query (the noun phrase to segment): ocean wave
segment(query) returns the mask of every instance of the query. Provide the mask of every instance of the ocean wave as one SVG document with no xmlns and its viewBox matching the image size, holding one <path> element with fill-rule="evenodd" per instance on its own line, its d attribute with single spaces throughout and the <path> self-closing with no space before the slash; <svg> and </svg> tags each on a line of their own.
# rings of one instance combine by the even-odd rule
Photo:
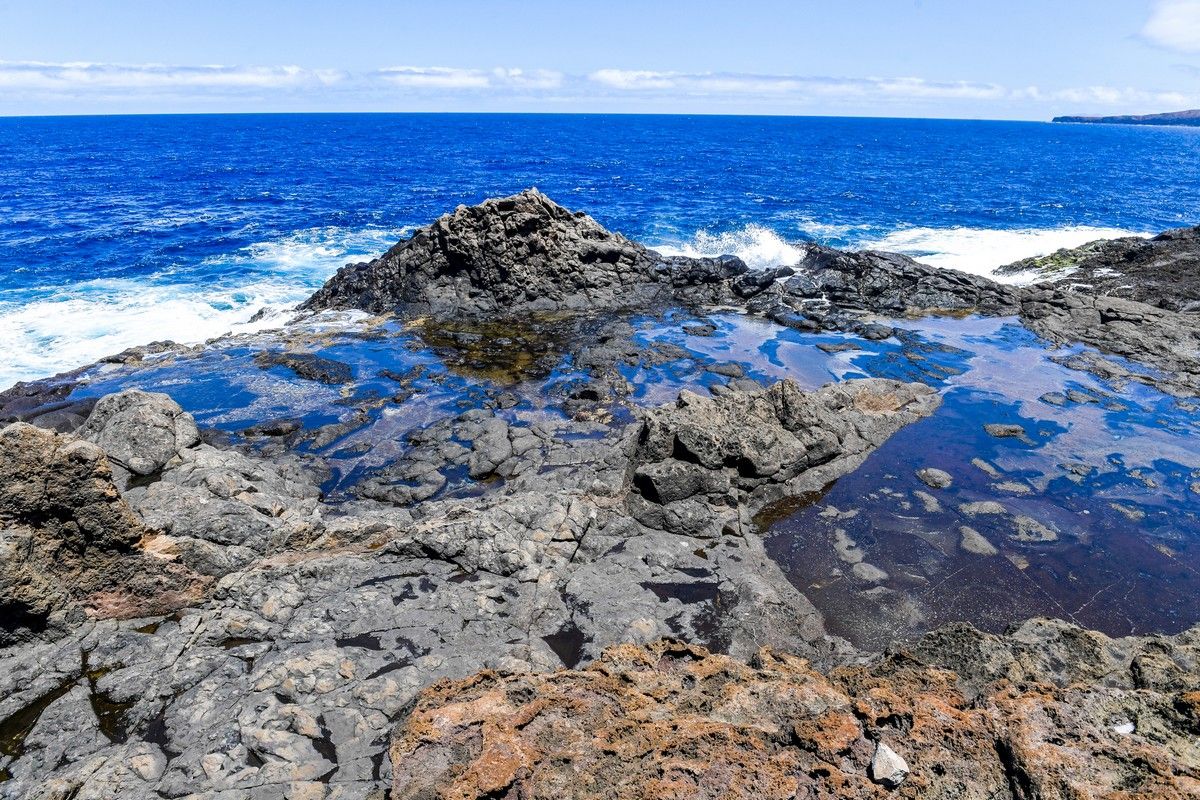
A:
<svg viewBox="0 0 1200 800">
<path fill-rule="evenodd" d="M 404 234 L 404 230 L 317 228 L 295 232 L 281 238 L 252 244 L 238 250 L 191 265 L 181 264 L 146 278 L 90 280 L 72 284 L 46 294 L 0 303 L 0 388 L 82 366 L 127 348 L 161 339 L 193 344 L 224 334 L 279 326 L 293 308 L 347 261 L 378 255 Z M 269 312 L 258 322 L 249 321 L 263 308 Z"/>
<path fill-rule="evenodd" d="M 715 234 L 708 231 L 698 231 L 691 240 L 680 242 L 670 242 L 648 245 L 666 256 L 713 257 L 725 255 L 734 255 L 740 258 L 752 269 L 764 269 L 773 267 L 794 265 L 804 257 L 804 245 L 788 242 L 777 233 L 763 226 L 751 224 L 737 230 Z"/>
<path fill-rule="evenodd" d="M 1062 248 L 1073 248 L 1094 240 L 1147 235 L 1140 232 L 1114 228 L 1083 226 L 1070 226 L 1053 229 L 984 229 L 963 227 L 945 228 L 914 227 L 897 230 L 880 237 L 855 242 L 858 249 L 871 249 L 902 253 L 935 267 L 958 270 L 1009 282 L 1021 282 L 1020 277 L 994 276 L 993 272 L 996 268 L 1024 258 L 1045 255 Z"/>
</svg>

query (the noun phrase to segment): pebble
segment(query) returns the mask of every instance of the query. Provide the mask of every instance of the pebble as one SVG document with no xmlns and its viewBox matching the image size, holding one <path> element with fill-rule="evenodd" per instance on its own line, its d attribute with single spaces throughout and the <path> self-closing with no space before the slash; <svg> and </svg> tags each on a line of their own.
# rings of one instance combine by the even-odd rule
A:
<svg viewBox="0 0 1200 800">
<path fill-rule="evenodd" d="M 862 580 L 873 583 L 880 583 L 889 579 L 889 574 L 885 571 L 875 566 L 864 561 L 853 565 L 852 572 L 856 577 Z"/>
<path fill-rule="evenodd" d="M 959 506 L 959 510 L 963 513 L 969 516 L 1006 514 L 1007 510 L 1003 505 L 995 501 L 988 500 L 966 503 Z"/>
<path fill-rule="evenodd" d="M 992 464 L 980 458 L 976 457 L 971 460 L 972 465 L 984 472 L 991 478 L 996 479 L 1002 477 L 1003 473 Z"/>
<path fill-rule="evenodd" d="M 1057 533 L 1040 522 L 1028 516 L 1021 515 L 1016 517 L 1017 532 L 1015 538 L 1020 541 L 1031 542 L 1047 542 L 1056 541 L 1059 537 Z"/>
<path fill-rule="evenodd" d="M 899 786 L 906 778 L 910 771 L 905 759 L 883 742 L 878 742 L 875 752 L 870 765 L 870 779 L 876 783 L 892 788 Z"/>
<path fill-rule="evenodd" d="M 977 531 L 967 526 L 962 526 L 960 529 L 961 538 L 960 543 L 960 547 L 965 551 L 979 555 L 988 556 L 993 556 L 998 554 L 997 548 L 981 534 Z"/>
<path fill-rule="evenodd" d="M 1025 429 L 1021 425 L 1011 424 L 988 423 L 984 425 L 985 431 L 990 435 L 999 438 L 1018 438 L 1024 440 L 1028 439 Z"/>
<path fill-rule="evenodd" d="M 943 470 L 935 468 L 923 468 L 916 472 L 917 477 L 924 483 L 931 488 L 936 489 L 944 489 L 950 487 L 953 482 L 953 477 L 947 472 Z"/>
</svg>

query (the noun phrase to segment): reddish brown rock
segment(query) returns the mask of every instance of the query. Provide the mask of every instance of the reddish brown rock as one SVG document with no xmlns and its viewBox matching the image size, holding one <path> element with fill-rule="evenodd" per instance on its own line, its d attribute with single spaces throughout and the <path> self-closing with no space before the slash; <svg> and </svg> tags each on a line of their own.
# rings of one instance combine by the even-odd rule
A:
<svg viewBox="0 0 1200 800">
<path fill-rule="evenodd" d="M 1071 683 L 1049 670 L 1031 677 L 1038 664 L 1022 655 L 1028 643 L 958 628 L 913 650 L 821 674 L 805 661 L 765 649 L 749 664 L 677 642 L 615 646 L 586 669 L 542 674 L 503 675 L 487 670 L 462 681 L 443 681 L 425 689 L 392 737 L 393 797 L 407 800 L 489 798 L 945 798 L 1103 798 L 1180 800 L 1200 796 L 1200 757 L 1195 714 L 1197 674 L 1185 671 L 1195 657 L 1200 628 L 1181 635 L 1182 644 L 1163 649 L 1160 640 L 1115 640 L 1108 654 L 1119 653 L 1112 671 L 1099 682 Z M 1142 653 L 1158 651 L 1184 669 L 1166 686 L 1138 689 L 1133 661 Z M 940 641 L 952 658 L 969 638 L 992 659 L 966 678 L 937 664 L 930 651 Z M 872 773 L 872 758 L 889 748 L 903 760 L 897 786 Z M 1051 651 L 1072 629 L 1054 622 L 1048 631 L 1030 628 Z"/>
</svg>

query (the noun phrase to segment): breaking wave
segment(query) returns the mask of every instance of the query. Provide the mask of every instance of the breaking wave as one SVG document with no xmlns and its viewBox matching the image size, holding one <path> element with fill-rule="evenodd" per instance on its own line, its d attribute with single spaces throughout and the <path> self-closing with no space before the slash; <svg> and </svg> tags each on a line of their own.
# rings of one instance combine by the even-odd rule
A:
<svg viewBox="0 0 1200 800">
<path fill-rule="evenodd" d="M 346 261 L 378 255 L 404 234 L 406 230 L 319 228 L 295 232 L 283 238 L 255 243 L 178 271 L 167 270 L 145 278 L 98 279 L 70 284 L 52 292 L 0 302 L 0 390 L 18 381 L 42 377 L 81 366 L 127 348 L 157 340 L 196 343 L 230 332 L 244 332 L 278 325 L 295 305 L 304 300 Z M 262 308 L 269 312 L 258 322 L 249 322 Z"/>
</svg>

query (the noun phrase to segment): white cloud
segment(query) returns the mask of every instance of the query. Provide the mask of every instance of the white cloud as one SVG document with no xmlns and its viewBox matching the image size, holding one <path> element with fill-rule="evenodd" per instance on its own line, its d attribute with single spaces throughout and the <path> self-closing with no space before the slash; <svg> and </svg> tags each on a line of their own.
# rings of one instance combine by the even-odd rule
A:
<svg viewBox="0 0 1200 800">
<path fill-rule="evenodd" d="M 678 91 L 683 93 L 746 96 L 792 96 L 798 99 L 811 96 L 868 98 L 992 100 L 1008 97 L 1011 93 L 1002 86 L 962 81 L 940 82 L 913 77 L 885 78 L 839 78 L 819 76 L 660 72 L 637 70 L 603 69 L 589 74 L 588 79 L 608 89 L 633 92 Z"/>
<path fill-rule="evenodd" d="M 1139 107 L 1149 111 L 1161 111 L 1182 110 L 1184 106 L 1200 104 L 1200 96 L 1176 92 L 1163 92 L 1102 86 L 1071 88 L 1054 91 L 1045 96 L 1054 101 L 1083 105 L 1117 107 Z"/>
<path fill-rule="evenodd" d="M 296 66 L 255 66 L 13 62 L 0 61 L 0 110 L 15 114 L 53 101 L 88 102 L 97 110 L 119 106 L 178 108 L 194 99 L 205 108 L 267 102 L 284 107 L 303 101 L 306 108 L 377 108 L 382 104 L 416 105 L 456 100 L 462 105 L 501 109 L 514 106 L 532 110 L 568 103 L 577 107 L 739 110 L 785 113 L 810 109 L 821 113 L 964 114 L 1038 115 L 1064 113 L 1138 113 L 1200 106 L 1198 94 L 1105 86 L 1056 88 L 1032 86 L 1010 88 L 994 83 L 931 80 L 918 77 L 842 77 L 716 72 L 697 73 L 611 68 L 575 76 L 552 70 L 497 67 L 488 69 L 439 66 L 396 66 L 356 73 Z"/>
<path fill-rule="evenodd" d="M 644 90 L 651 89 L 670 89 L 676 86 L 677 73 L 640 70 L 602 69 L 588 75 L 591 81 L 616 89 Z"/>
<path fill-rule="evenodd" d="M 0 61 L 0 87 L 7 89 L 75 93 L 97 90 L 132 90 L 209 89 L 226 90 L 300 88 L 308 86 L 329 86 L 343 79 L 346 74 L 335 70 L 314 70 L 293 66 L 247 67 L 214 65 L 186 66 L 151 64 L 134 65 L 81 62 L 54 63 Z"/>
<path fill-rule="evenodd" d="M 507 89 L 544 90 L 555 89 L 562 85 L 564 77 L 561 73 L 547 70 L 526 71 L 519 68 L 497 68 L 490 70 L 438 67 L 399 66 L 380 69 L 375 74 L 393 86 L 416 89 L 466 90 Z"/>
<path fill-rule="evenodd" d="M 461 89 L 485 89 L 490 85 L 488 73 L 477 70 L 437 67 L 420 67 L 404 66 L 384 68 L 378 71 L 378 75 L 391 84 L 407 88 L 456 90 Z"/>
<path fill-rule="evenodd" d="M 1200 52 L 1200 0 L 1159 0 L 1154 6 L 1150 17 L 1141 31 L 1142 37 L 1153 44 L 1167 49 L 1184 52 Z"/>
</svg>

